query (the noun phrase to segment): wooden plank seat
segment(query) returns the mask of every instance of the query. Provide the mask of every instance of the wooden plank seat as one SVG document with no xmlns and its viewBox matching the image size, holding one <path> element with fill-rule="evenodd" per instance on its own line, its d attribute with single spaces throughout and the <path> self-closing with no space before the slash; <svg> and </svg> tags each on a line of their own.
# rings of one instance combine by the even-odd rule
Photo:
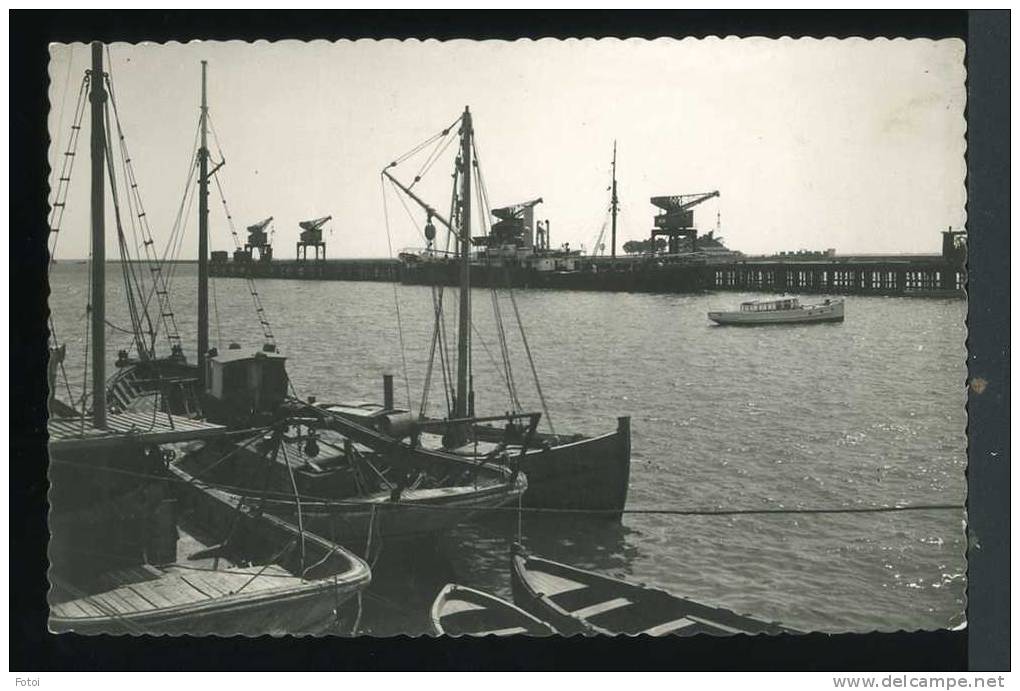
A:
<svg viewBox="0 0 1020 691">
<path fill-rule="evenodd" d="M 523 627 L 510 627 L 501 629 L 481 631 L 476 632 L 472 635 L 486 635 L 503 636 L 525 634 L 529 631 Z"/>
<path fill-rule="evenodd" d="M 641 633 L 653 636 L 657 636 L 678 633 L 685 629 L 693 626 L 697 626 L 697 622 L 691 620 L 685 617 L 680 618 L 662 623 L 643 630 Z"/>
<path fill-rule="evenodd" d="M 553 603 L 569 612 L 575 612 L 584 608 L 612 599 L 617 593 L 612 593 L 601 588 L 583 587 L 560 592 L 549 597 Z"/>
<path fill-rule="evenodd" d="M 576 617 L 586 620 L 633 604 L 631 600 L 622 597 L 618 597 L 590 605 L 571 612 Z"/>
</svg>

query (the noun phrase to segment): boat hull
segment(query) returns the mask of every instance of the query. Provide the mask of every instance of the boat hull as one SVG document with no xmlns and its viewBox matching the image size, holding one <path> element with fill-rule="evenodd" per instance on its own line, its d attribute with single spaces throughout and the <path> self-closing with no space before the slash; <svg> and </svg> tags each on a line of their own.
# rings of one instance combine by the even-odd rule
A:
<svg viewBox="0 0 1020 691">
<path fill-rule="evenodd" d="M 414 499 L 413 492 L 409 492 L 407 498 L 400 501 L 356 502 L 339 500 L 334 503 L 328 503 L 302 500 L 300 510 L 304 527 L 344 546 L 362 556 L 366 556 L 373 551 L 371 546 L 394 541 L 418 540 L 442 534 L 473 516 L 477 512 L 510 504 L 529 486 L 524 476 L 518 476 L 515 488 L 502 485 L 478 490 L 460 496 L 440 496 L 431 501 Z M 294 522 L 297 518 L 297 506 L 293 501 L 279 500 L 258 501 L 264 509 Z"/>
<path fill-rule="evenodd" d="M 521 463 L 521 469 L 528 478 L 529 487 L 523 498 L 524 506 L 538 509 L 599 512 L 610 518 L 619 518 L 626 505 L 630 472 L 630 430 L 628 420 L 614 433 L 528 452 Z"/>
<path fill-rule="evenodd" d="M 341 632 L 336 609 L 357 590 L 343 587 L 334 590 L 332 582 L 324 583 L 311 583 L 297 592 L 220 598 L 212 600 L 206 605 L 173 609 L 162 609 L 147 613 L 87 618 L 49 617 L 49 629 L 55 633 L 74 633 L 82 635 L 107 634 L 188 635 L 250 636 L 321 635 Z"/>
</svg>

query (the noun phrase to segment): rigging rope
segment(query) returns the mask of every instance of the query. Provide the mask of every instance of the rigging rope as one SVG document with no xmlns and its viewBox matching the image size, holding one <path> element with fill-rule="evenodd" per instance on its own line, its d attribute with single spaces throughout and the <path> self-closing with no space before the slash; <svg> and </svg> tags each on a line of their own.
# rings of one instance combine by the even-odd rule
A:
<svg viewBox="0 0 1020 691">
<path fill-rule="evenodd" d="M 522 340 L 529 365 L 546 422 L 552 434 L 556 436 L 554 427 L 540 381 L 516 300 L 508 268 L 505 272 L 506 278 L 506 288 L 512 304 L 516 321 Z M 484 192 L 485 211 L 488 212 L 488 198 L 484 178 L 481 171 L 480 156 L 478 150 L 477 137 L 473 138 L 472 144 L 475 155 L 475 162 L 478 170 L 479 186 Z M 501 320 L 497 315 L 497 322 L 502 329 Z"/>
<path fill-rule="evenodd" d="M 398 289 L 397 282 L 392 283 L 398 330 L 400 352 L 407 398 L 408 411 L 412 409 L 412 401 L 410 389 L 407 363 Z M 385 225 L 389 256 L 393 258 L 393 254 L 388 209 L 386 194 L 385 177 L 380 174 L 380 186 L 382 197 Z"/>
<path fill-rule="evenodd" d="M 192 183 L 196 174 L 200 127 L 196 126 L 192 147 L 188 159 L 184 185 L 180 203 L 160 261 L 164 263 L 170 262 L 168 274 L 165 278 L 165 288 L 168 292 L 172 291 L 173 281 L 176 275 L 177 265 L 174 261 L 178 258 L 188 223 L 191 217 L 190 213 L 195 192 L 195 187 Z M 147 305 L 151 300 L 153 295 L 151 292 L 146 301 Z"/>
<path fill-rule="evenodd" d="M 160 312 L 160 320 L 172 351 L 182 344 L 166 280 L 163 275 L 163 264 L 155 252 L 155 243 L 141 195 L 140 189 L 121 123 L 112 74 L 112 58 L 109 58 L 109 47 L 107 47 L 110 70 L 106 80 L 110 96 L 109 103 L 112 107 L 118 140 L 120 146 L 125 183 L 130 191 L 127 196 L 133 236 L 136 228 L 141 236 L 141 249 L 136 235 L 135 242 L 137 254 L 140 261 L 144 257 L 149 266 L 153 284 L 152 291 L 157 297 L 157 306 Z M 157 329 L 151 332 L 150 350 L 154 352 Z M 148 313 L 149 298 L 143 301 L 143 310 Z"/>
<path fill-rule="evenodd" d="M 90 76 L 87 72 L 80 84 L 70 131 L 64 151 L 48 220 L 49 235 L 50 235 L 48 270 L 51 272 L 56 261 L 56 253 L 65 211 L 81 128 L 81 123 L 85 112 L 88 99 Z M 74 405 L 74 398 L 63 357 L 59 364 L 59 370 L 68 398 L 68 404 Z M 52 312 L 47 316 L 52 347 L 59 348 L 61 342 L 56 330 L 55 321 Z M 65 100 L 70 78 L 71 61 L 69 57 L 68 75 L 65 87 Z M 57 131 L 61 131 L 64 112 L 62 107 L 60 116 L 61 124 Z"/>
<path fill-rule="evenodd" d="M 256 315 L 262 329 L 265 340 L 267 344 L 275 345 L 275 337 L 273 333 L 260 297 L 254 277 L 248 273 L 245 277 Z M 236 249 L 241 251 L 242 247 L 239 235 L 234 224 L 233 218 L 230 212 L 218 173 L 214 173 L 213 177 L 227 219 L 230 232 L 234 240 Z"/>
<path fill-rule="evenodd" d="M 120 207 L 120 201 L 113 157 L 112 147 L 106 146 L 106 162 L 118 241 L 122 273 L 125 285 L 125 295 L 133 330 L 133 336 L 140 359 L 145 360 L 152 356 L 142 340 L 143 328 L 143 314 L 139 312 L 135 291 L 137 290 L 139 296 L 145 294 L 134 270 L 123 228 Z M 111 132 L 108 105 L 104 105 L 103 112 L 107 141 Z M 144 315 L 149 334 L 153 334 L 151 320 L 146 309 Z"/>
</svg>

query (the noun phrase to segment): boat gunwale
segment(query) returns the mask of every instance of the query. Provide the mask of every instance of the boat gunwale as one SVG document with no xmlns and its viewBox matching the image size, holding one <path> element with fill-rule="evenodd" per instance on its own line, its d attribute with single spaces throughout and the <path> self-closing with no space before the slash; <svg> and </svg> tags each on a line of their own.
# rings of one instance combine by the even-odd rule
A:
<svg viewBox="0 0 1020 691">
<path fill-rule="evenodd" d="M 430 610 L 430 623 L 433 631 L 436 635 L 457 637 L 462 636 L 487 636 L 493 634 L 474 634 L 470 633 L 450 634 L 444 628 L 441 622 L 444 617 L 441 613 L 441 608 L 450 601 L 452 595 L 456 592 L 465 592 L 483 601 L 486 609 L 494 609 L 486 603 L 509 610 L 522 617 L 533 625 L 546 630 L 548 635 L 555 635 L 556 631 L 551 625 L 519 607 L 515 604 L 490 593 L 472 587 L 454 583 L 448 583 L 439 592 L 433 600 Z M 518 635 L 526 635 L 537 636 L 541 634 L 526 632 Z"/>
</svg>

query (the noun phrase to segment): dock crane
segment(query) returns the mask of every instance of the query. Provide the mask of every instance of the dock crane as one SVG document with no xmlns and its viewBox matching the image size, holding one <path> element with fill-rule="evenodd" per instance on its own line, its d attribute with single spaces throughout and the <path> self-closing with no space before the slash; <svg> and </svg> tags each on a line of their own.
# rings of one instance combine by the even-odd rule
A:
<svg viewBox="0 0 1020 691">
<path fill-rule="evenodd" d="M 662 235 L 668 236 L 669 240 L 668 249 L 669 254 L 679 254 L 681 247 L 681 238 L 690 237 L 690 252 L 697 251 L 697 229 L 694 224 L 694 217 L 693 208 L 706 201 L 720 196 L 720 191 L 651 197 L 650 202 L 664 212 L 655 217 L 651 237 L 650 247 L 654 248 L 656 237 Z"/>
<path fill-rule="evenodd" d="M 321 260 L 325 260 L 326 256 L 326 244 L 323 240 L 322 231 L 324 225 L 333 218 L 331 215 L 311 220 L 302 221 L 298 224 L 302 231 L 300 234 L 300 239 L 297 243 L 297 259 L 300 261 L 307 259 L 307 250 L 309 246 L 314 248 L 316 261 L 320 261 L 319 251 L 321 247 L 322 253 Z"/>
<path fill-rule="evenodd" d="M 516 245 L 530 248 L 535 244 L 534 229 L 534 207 L 544 201 L 541 197 L 527 201 L 493 210 L 490 212 L 499 220 L 491 225 L 489 244 L 497 246 L 508 245 Z"/>
<path fill-rule="evenodd" d="M 274 218 L 271 216 L 252 225 L 248 225 L 246 229 L 248 234 L 244 248 L 242 257 L 247 260 L 254 259 L 254 251 L 258 249 L 259 261 L 271 261 L 272 257 L 272 248 L 268 236 L 267 230 L 272 222 Z"/>
</svg>

